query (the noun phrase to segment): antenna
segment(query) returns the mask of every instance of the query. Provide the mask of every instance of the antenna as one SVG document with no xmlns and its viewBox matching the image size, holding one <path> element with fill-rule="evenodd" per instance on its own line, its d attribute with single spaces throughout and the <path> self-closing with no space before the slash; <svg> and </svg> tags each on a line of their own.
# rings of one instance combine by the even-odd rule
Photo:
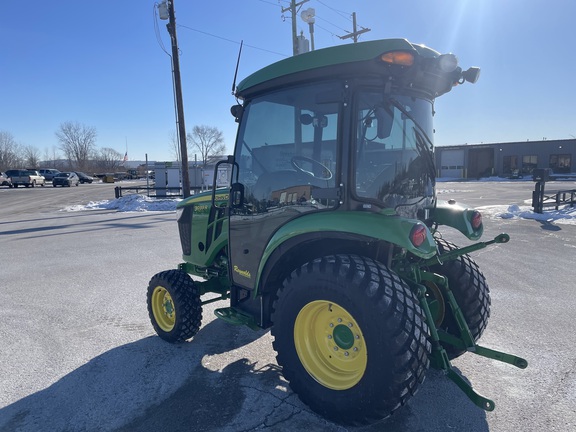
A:
<svg viewBox="0 0 576 432">
<path fill-rule="evenodd" d="M 241 54 L 243 45 L 243 41 L 242 39 L 240 46 L 239 52 L 237 60 L 237 63 L 234 76 L 232 87 L 232 95 L 236 94 L 235 93 L 237 76 L 239 65 Z"/>
</svg>

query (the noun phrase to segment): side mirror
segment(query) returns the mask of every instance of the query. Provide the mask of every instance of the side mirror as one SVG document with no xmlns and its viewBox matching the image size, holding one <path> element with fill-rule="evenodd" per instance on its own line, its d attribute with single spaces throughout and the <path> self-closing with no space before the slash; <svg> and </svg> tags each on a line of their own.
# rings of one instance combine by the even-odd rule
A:
<svg viewBox="0 0 576 432">
<path fill-rule="evenodd" d="M 231 113 L 235 119 L 236 122 L 239 122 L 242 116 L 244 109 L 242 105 L 238 104 L 234 105 L 230 108 Z"/>
</svg>

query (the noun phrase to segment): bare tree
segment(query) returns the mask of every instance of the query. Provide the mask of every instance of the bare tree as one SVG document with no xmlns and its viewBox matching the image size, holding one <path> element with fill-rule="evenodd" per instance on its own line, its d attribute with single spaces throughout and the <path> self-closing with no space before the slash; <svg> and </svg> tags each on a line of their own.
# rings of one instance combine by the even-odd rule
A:
<svg viewBox="0 0 576 432">
<path fill-rule="evenodd" d="M 55 133 L 60 143 L 60 149 L 64 152 L 65 156 L 69 161 L 71 165 L 75 165 L 77 169 L 84 170 L 88 163 L 90 157 L 94 152 L 97 133 L 95 128 L 84 125 L 77 122 L 69 122 L 61 123 L 59 130 Z"/>
<path fill-rule="evenodd" d="M 204 125 L 200 126 L 194 126 L 192 132 L 187 134 L 187 143 L 191 143 L 193 148 L 199 152 L 200 154 L 204 168 L 211 158 L 224 155 L 226 151 L 226 147 L 224 141 L 223 132 L 215 127 L 211 127 Z"/>
<path fill-rule="evenodd" d="M 40 158 L 40 151 L 35 147 L 30 145 L 23 148 L 24 159 L 25 165 L 29 168 L 39 168 Z"/>
<path fill-rule="evenodd" d="M 62 168 L 62 162 L 60 157 L 58 153 L 58 147 L 53 145 L 51 149 L 46 148 L 44 152 L 44 159 L 43 163 L 48 167 L 53 168 Z"/>
<path fill-rule="evenodd" d="M 123 155 L 119 152 L 111 148 L 102 148 L 96 158 L 96 164 L 98 169 L 104 172 L 115 172 L 121 164 L 123 159 Z"/>
<path fill-rule="evenodd" d="M 171 155 L 173 156 L 174 160 L 179 161 L 181 160 L 181 152 L 179 140 L 177 139 L 177 135 L 175 131 L 172 131 L 170 138 L 170 147 Z"/>
<path fill-rule="evenodd" d="M 19 168 L 23 163 L 22 159 L 20 156 L 21 152 L 20 145 L 17 144 L 12 134 L 6 131 L 0 131 L 0 170 L 4 171 L 11 168 Z"/>
</svg>

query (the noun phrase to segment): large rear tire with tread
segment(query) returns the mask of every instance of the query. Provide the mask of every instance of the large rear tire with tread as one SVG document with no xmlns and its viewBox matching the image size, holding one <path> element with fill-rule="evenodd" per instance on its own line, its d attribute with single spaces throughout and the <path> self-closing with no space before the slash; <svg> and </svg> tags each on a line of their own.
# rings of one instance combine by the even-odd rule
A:
<svg viewBox="0 0 576 432">
<path fill-rule="evenodd" d="M 293 271 L 283 284 L 274 303 L 272 333 L 278 362 L 283 368 L 283 374 L 292 389 L 311 409 L 330 420 L 345 424 L 368 424 L 386 417 L 408 401 L 423 381 L 429 365 L 430 343 L 428 339 L 429 330 L 417 298 L 405 282 L 383 264 L 368 258 L 355 255 L 335 255 L 316 259 Z"/>
<path fill-rule="evenodd" d="M 462 312 L 475 342 L 479 339 L 486 328 L 489 320 L 491 302 L 489 288 L 485 278 L 476 262 L 466 253 L 455 260 L 448 261 L 443 264 L 431 267 L 432 271 L 446 277 L 450 288 Z M 457 324 L 449 309 L 449 305 L 445 303 L 446 313 L 444 319 L 437 327 L 444 330 L 453 335 L 460 336 Z M 455 245 L 443 239 L 437 239 L 437 243 L 440 255 L 459 248 Z M 463 354 L 465 351 L 448 344 L 442 344 L 451 360 Z"/>
<path fill-rule="evenodd" d="M 171 343 L 182 342 L 193 337 L 199 330 L 202 318 L 202 308 L 198 288 L 186 272 L 179 270 L 167 270 L 154 275 L 149 282 L 147 293 L 147 303 L 149 315 L 154 329 L 161 338 Z"/>
</svg>

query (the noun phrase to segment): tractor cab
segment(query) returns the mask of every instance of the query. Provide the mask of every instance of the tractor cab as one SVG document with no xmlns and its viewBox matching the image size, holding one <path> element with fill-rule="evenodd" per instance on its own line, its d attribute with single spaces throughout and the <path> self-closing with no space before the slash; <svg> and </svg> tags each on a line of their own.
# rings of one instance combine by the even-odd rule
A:
<svg viewBox="0 0 576 432">
<path fill-rule="evenodd" d="M 242 190 L 241 199 L 235 201 L 230 218 L 230 254 L 234 282 L 249 289 L 255 288 L 257 275 L 262 257 L 273 233 L 288 222 L 309 213 L 344 212 L 360 212 L 384 214 L 425 221 L 435 206 L 435 172 L 433 152 L 433 103 L 435 98 L 465 80 L 476 81 L 479 71 L 476 67 L 463 73 L 454 55 L 442 55 L 428 48 L 398 38 L 330 48 L 289 58 L 253 74 L 237 85 L 236 95 L 243 103 L 231 109 L 239 125 L 234 157 L 233 190 Z M 316 229 L 321 230 L 322 221 L 319 217 Z M 309 241 L 303 233 L 302 242 Z M 327 237 L 339 236 L 334 232 Z"/>
</svg>

